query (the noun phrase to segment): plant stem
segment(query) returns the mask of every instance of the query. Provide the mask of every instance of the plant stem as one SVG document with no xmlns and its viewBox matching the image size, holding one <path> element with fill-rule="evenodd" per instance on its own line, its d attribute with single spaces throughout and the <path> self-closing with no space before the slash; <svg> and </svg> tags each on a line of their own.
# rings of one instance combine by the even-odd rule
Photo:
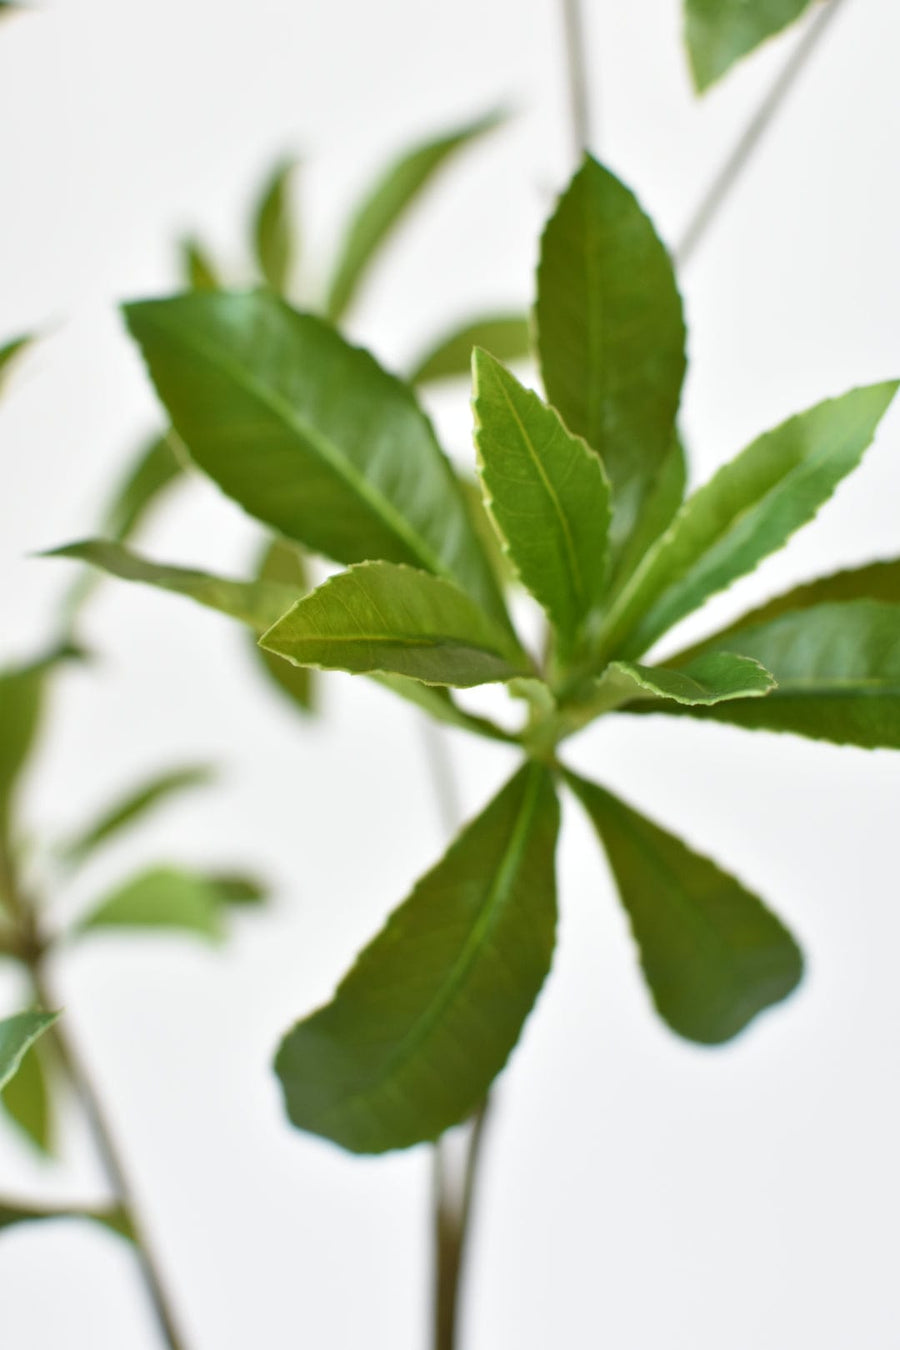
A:
<svg viewBox="0 0 900 1350">
<path fill-rule="evenodd" d="M 435 1145 L 434 1185 L 435 1189 L 435 1246 L 436 1258 L 434 1316 L 434 1350 L 455 1350 L 457 1343 L 460 1280 L 462 1269 L 488 1112 L 487 1098 L 471 1122 L 461 1196 L 456 1198 L 447 1182 L 442 1141 Z"/>
<path fill-rule="evenodd" d="M 824 8 L 811 19 L 777 77 L 757 108 L 735 146 L 713 179 L 675 249 L 675 260 L 683 266 L 690 260 L 784 103 L 845 0 L 829 0 Z"/>
<path fill-rule="evenodd" d="M 90 1127 L 100 1159 L 132 1235 L 139 1266 L 163 1341 L 169 1350 L 185 1350 L 186 1344 L 179 1332 L 165 1284 L 142 1224 L 127 1171 L 101 1100 L 66 1020 L 61 1018 L 51 1029 L 62 1064 L 80 1099 L 84 1113 Z M 32 980 L 40 1003 L 47 1009 L 61 1006 L 48 983 L 43 966 L 43 958 L 39 957 L 31 965 Z"/>
<path fill-rule="evenodd" d="M 567 81 L 570 110 L 571 130 L 575 158 L 578 162 L 591 143 L 591 113 L 581 0 L 561 0 L 563 12 L 563 23 L 568 77 Z"/>
</svg>

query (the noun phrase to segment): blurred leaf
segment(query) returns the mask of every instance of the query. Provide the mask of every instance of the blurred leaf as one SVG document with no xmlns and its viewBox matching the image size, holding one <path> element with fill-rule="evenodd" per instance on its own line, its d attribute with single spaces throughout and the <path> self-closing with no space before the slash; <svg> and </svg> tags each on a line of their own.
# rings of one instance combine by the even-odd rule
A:
<svg viewBox="0 0 900 1350">
<path fill-rule="evenodd" d="M 372 674 L 372 680 L 415 705 L 434 719 L 446 725 L 501 742 L 515 742 L 516 738 L 488 719 L 465 712 L 458 706 L 449 690 L 444 687 L 424 684 L 415 679 L 385 674 Z"/>
<path fill-rule="evenodd" d="M 120 1205 L 101 1209 L 79 1209 L 49 1208 L 11 1204 L 0 1199 L 0 1231 L 20 1224 L 56 1220 L 80 1220 L 98 1223 L 129 1241 L 134 1241 L 134 1235 L 126 1213 Z"/>
<path fill-rule="evenodd" d="M 208 784 L 214 776 L 214 772 L 209 765 L 194 765 L 164 772 L 153 777 L 132 790 L 71 841 L 64 849 L 65 856 L 71 863 L 79 863 L 99 846 L 123 829 L 135 823 L 160 803 L 179 792 Z"/>
<path fill-rule="evenodd" d="M 361 563 L 335 576 L 300 601 L 261 638 L 263 646 L 295 662 L 357 673 L 375 672 L 405 676 L 429 683 L 466 687 L 527 673 L 526 659 L 502 630 L 497 628 L 470 598 L 448 581 L 390 562 Z"/>
<path fill-rule="evenodd" d="M 738 0 L 685 0 L 686 39 L 694 83 L 698 92 L 703 92 L 726 72 L 738 60 L 752 51 L 764 41 L 790 25 L 811 6 L 810 0 Z"/>
<path fill-rule="evenodd" d="M 610 516 L 609 485 L 600 462 L 582 439 L 571 436 L 557 414 L 485 352 L 477 350 L 473 359 L 476 442 L 486 503 L 520 578 L 550 616 L 564 655 L 576 649 L 587 618 L 602 602 L 607 574 L 607 541 Z"/>
<path fill-rule="evenodd" d="M 292 158 L 280 162 L 267 180 L 254 213 L 253 224 L 253 236 L 255 255 L 262 274 L 267 283 L 276 294 L 285 295 L 288 291 L 293 264 L 296 234 L 291 212 L 290 181 L 297 162 Z"/>
<path fill-rule="evenodd" d="M 550 773 L 531 763 L 520 770 L 475 820 L 468 824 L 441 861 L 419 883 L 341 983 L 332 1002 L 295 1026 L 284 1038 L 275 1063 L 290 1118 L 297 1127 L 326 1137 L 354 1152 L 376 1153 L 433 1139 L 474 1112 L 513 1049 L 550 966 L 555 936 L 556 912 L 554 854 L 559 814 Z"/>
<path fill-rule="evenodd" d="M 611 541 L 614 561 L 637 525 L 671 448 L 685 367 L 685 330 L 681 304 L 669 255 L 631 191 L 588 156 L 549 221 L 542 240 L 536 313 L 537 343 L 547 396 L 571 432 L 580 436 L 600 455 L 612 486 L 613 514 Z"/>
<path fill-rule="evenodd" d="M 18 783 L 36 742 L 41 716 L 44 681 L 48 666 L 47 661 L 38 661 L 32 665 L 0 672 L 0 839 L 6 834 Z"/>
<path fill-rule="evenodd" d="M 43 1155 L 52 1155 L 55 1130 L 52 1094 L 52 1078 L 49 1071 L 50 1067 L 43 1052 L 44 1044 L 30 1046 L 22 1058 L 17 1071 L 2 1091 L 2 1105 L 6 1114 Z"/>
<path fill-rule="evenodd" d="M 467 516 L 462 488 L 409 388 L 382 370 L 367 353 L 351 347 L 322 320 L 296 312 L 270 293 L 196 295 L 127 306 L 128 324 L 144 352 L 159 393 L 196 462 L 253 516 L 309 549 L 345 563 L 374 559 L 409 563 L 458 582 L 497 618 L 506 623 L 503 601 Z"/>
<path fill-rule="evenodd" d="M 185 930 L 213 940 L 223 937 L 223 906 L 233 902 L 234 880 L 226 878 L 224 885 L 214 877 L 177 868 L 157 867 L 139 875 L 119 888 L 81 921 L 76 930 L 83 933 L 101 928 L 148 928 Z"/>
<path fill-rule="evenodd" d="M 215 873 L 209 875 L 208 879 L 218 893 L 223 903 L 240 907 L 254 906 L 264 903 L 269 897 L 269 889 L 256 878 L 245 874 L 233 873 Z"/>
<path fill-rule="evenodd" d="M 291 702 L 303 712 L 308 713 L 314 710 L 315 677 L 310 667 L 296 666 L 291 662 L 264 649 L 254 642 L 253 647 L 255 657 L 271 680 Z M 267 542 L 257 572 L 259 581 L 279 583 L 293 587 L 298 598 L 310 591 L 310 582 L 303 555 L 296 545 L 276 537 Z"/>
<path fill-rule="evenodd" d="M 15 1074 L 28 1050 L 59 1016 L 57 1012 L 50 1013 L 33 1011 L 21 1013 L 0 1021 L 0 1088 L 5 1087 Z"/>
<path fill-rule="evenodd" d="M 494 112 L 436 139 L 419 145 L 396 160 L 377 180 L 366 194 L 354 213 L 339 254 L 326 303 L 326 313 L 333 321 L 340 319 L 355 295 L 363 278 L 379 249 L 419 195 L 454 152 L 464 147 L 505 121 L 504 114 Z"/>
<path fill-rule="evenodd" d="M 263 632 L 295 602 L 298 594 L 292 588 L 271 582 L 245 582 L 228 579 L 189 569 L 154 563 L 111 541 L 103 539 L 77 542 L 49 552 L 43 556 L 79 559 L 123 579 L 143 583 L 184 595 L 205 606 L 216 610 L 240 621 L 259 633 Z"/>
<path fill-rule="evenodd" d="M 802 956 L 790 934 L 757 897 L 713 863 L 600 787 L 567 773 L 567 782 L 583 804 L 606 851 L 639 951 L 644 974 L 660 1016 L 680 1035 L 702 1044 L 718 1044 L 734 1037 L 760 1012 L 790 995 L 802 978 Z"/>
<path fill-rule="evenodd" d="M 222 289 L 222 282 L 216 266 L 207 250 L 197 238 L 191 236 L 183 239 L 180 246 L 183 276 L 190 289 L 196 291 L 217 291 Z"/>
<path fill-rule="evenodd" d="M 474 319 L 446 333 L 419 360 L 409 378 L 412 385 L 458 377 L 470 377 L 473 351 L 478 346 L 499 360 L 509 362 L 526 359 L 531 353 L 531 332 L 529 319 L 525 316 L 509 315 Z"/>
<path fill-rule="evenodd" d="M 646 556 L 610 611 L 602 637 L 607 651 L 625 657 L 638 656 L 673 625 L 740 576 L 750 572 L 768 554 L 780 548 L 794 531 L 811 520 L 841 480 L 858 465 L 898 387 L 893 381 L 860 389 L 820 404 L 761 436 L 689 498 L 667 531 Z"/>
<path fill-rule="evenodd" d="M 0 346 L 0 392 L 1 392 L 16 360 L 31 344 L 33 340 L 30 336 L 23 336 L 12 340 Z"/>
<path fill-rule="evenodd" d="M 183 466 L 172 444 L 172 432 L 153 439 L 140 451 L 128 473 L 120 485 L 104 516 L 103 531 L 119 542 L 128 540 L 144 522 L 149 510 L 156 505 L 162 493 L 172 484 L 183 476 Z"/>
</svg>

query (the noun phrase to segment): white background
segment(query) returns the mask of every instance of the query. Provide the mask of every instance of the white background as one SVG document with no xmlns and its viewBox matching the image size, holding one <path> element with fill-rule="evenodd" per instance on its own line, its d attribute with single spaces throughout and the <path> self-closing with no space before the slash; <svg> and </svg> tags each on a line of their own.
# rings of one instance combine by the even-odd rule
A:
<svg viewBox="0 0 900 1350">
<path fill-rule="evenodd" d="M 500 1089 L 472 1253 L 465 1350 L 798 1350 L 896 1350 L 900 996 L 896 834 L 900 758 L 665 719 L 609 721 L 572 746 L 573 760 L 738 872 L 796 929 L 809 958 L 803 991 L 725 1050 L 708 1053 L 676 1040 L 652 1017 L 605 867 L 581 817 L 567 808 L 560 868 L 563 916 L 556 967 Z M 194 1350 L 418 1350 L 426 1345 L 428 1151 L 361 1162 L 287 1128 L 268 1062 L 281 1031 L 328 994 L 345 965 L 443 845 L 414 714 L 363 681 L 329 677 L 321 723 L 305 727 L 256 677 L 243 634 L 182 600 L 108 583 L 85 629 L 104 662 L 65 676 L 28 802 L 33 832 L 64 833 L 124 785 L 172 762 L 211 758 L 225 766 L 221 784 L 162 812 L 55 900 L 71 914 L 131 868 L 156 859 L 255 867 L 274 883 L 271 912 L 241 919 L 222 953 L 182 939 L 95 940 L 59 964 L 67 1014 L 97 1069 Z M 353 334 L 399 368 L 435 330 L 475 309 L 528 304 L 538 229 L 571 166 L 557 6 L 550 0 L 328 0 L 154 0 L 46 0 L 41 12 L 0 26 L 0 334 L 45 331 L 0 410 L 0 639 L 4 661 L 33 652 L 44 639 L 72 566 L 27 555 L 92 531 L 109 482 L 160 415 L 114 312 L 118 299 L 170 291 L 177 282 L 174 238 L 197 228 L 243 278 L 247 201 L 264 171 L 286 149 L 303 156 L 304 286 L 320 281 L 344 212 L 382 159 L 410 141 L 507 101 L 519 117 L 453 168 L 395 242 L 354 317 Z M 757 432 L 825 395 L 900 372 L 896 66 L 900 21 L 895 0 L 850 3 L 683 280 L 691 337 L 684 423 L 700 480 Z M 700 103 L 692 99 L 679 43 L 676 0 L 591 0 L 590 60 L 599 95 L 596 143 L 674 241 L 708 178 L 797 36 L 772 44 Z M 60 1223 L 0 1237 L 0 1342 L 11 1350 L 146 1350 L 155 1345 L 128 1250 L 103 1232 Z M 706 616 L 704 624 L 823 568 L 898 553 L 900 415 L 892 415 L 861 470 L 806 533 Z M 142 543 L 154 556 L 241 572 L 257 536 L 239 512 L 199 481 L 160 515 Z M 101 1196 L 90 1148 L 72 1123 L 61 1163 L 43 1168 L 5 1127 L 0 1138 L 0 1194 L 87 1201 Z M 450 737 L 467 811 L 483 804 L 509 767 L 505 753 Z M 432 405 L 453 453 L 470 457 L 465 389 Z M 10 978 L 0 990 L 10 1008 L 20 992 Z"/>
</svg>

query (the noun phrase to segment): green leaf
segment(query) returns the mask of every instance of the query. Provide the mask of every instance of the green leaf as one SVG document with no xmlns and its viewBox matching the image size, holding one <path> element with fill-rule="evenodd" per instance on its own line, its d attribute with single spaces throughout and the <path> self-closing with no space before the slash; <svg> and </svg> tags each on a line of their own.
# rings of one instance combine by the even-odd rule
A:
<svg viewBox="0 0 900 1350">
<path fill-rule="evenodd" d="M 44 1045 L 32 1045 L 21 1059 L 18 1070 L 2 1091 L 2 1106 L 7 1116 L 23 1133 L 42 1155 L 52 1155 L 55 1126 L 52 1098 L 52 1081 L 50 1067 L 43 1053 Z"/>
<path fill-rule="evenodd" d="M 64 1219 L 82 1220 L 97 1223 L 129 1241 L 134 1241 L 134 1234 L 126 1212 L 122 1207 L 118 1205 L 100 1209 L 82 1209 L 50 1208 L 12 1204 L 0 1200 L 0 1230 L 27 1223 Z"/>
<path fill-rule="evenodd" d="M 518 744 L 517 738 L 488 719 L 464 712 L 455 701 L 449 689 L 439 686 L 423 684 L 417 680 L 394 675 L 372 674 L 373 680 L 419 708 L 437 721 L 449 726 L 504 743 Z"/>
<path fill-rule="evenodd" d="M 1 393 L 15 361 L 31 344 L 33 339 L 27 336 L 23 336 L 12 340 L 0 346 L 0 391 Z"/>
<path fill-rule="evenodd" d="M 24 1012 L 0 1021 L 0 1088 L 5 1087 L 15 1074 L 28 1050 L 59 1016 L 58 1012 Z"/>
<path fill-rule="evenodd" d="M 123 579 L 147 584 L 186 596 L 203 605 L 235 618 L 259 633 L 266 631 L 298 598 L 294 587 L 266 581 L 237 581 L 190 569 L 154 563 L 112 541 L 104 540 L 80 541 L 49 552 L 43 556 L 79 559 Z"/>
<path fill-rule="evenodd" d="M 0 839 L 6 834 L 19 781 L 36 743 L 41 717 L 47 661 L 39 661 L 29 666 L 0 672 Z"/>
<path fill-rule="evenodd" d="M 265 184 L 253 216 L 253 239 L 255 255 L 262 274 L 270 288 L 277 294 L 287 294 L 294 260 L 295 232 L 291 211 L 290 190 L 291 177 L 296 167 L 295 159 L 286 159 L 278 163 Z"/>
<path fill-rule="evenodd" d="M 269 889 L 256 878 L 243 874 L 226 872 L 210 874 L 208 880 L 215 888 L 222 903 L 242 908 L 262 904 L 269 898 Z"/>
<path fill-rule="evenodd" d="M 173 445 L 173 433 L 169 432 L 153 439 L 140 451 L 129 471 L 116 492 L 104 516 L 103 532 L 119 542 L 124 542 L 133 536 L 164 492 L 184 475 L 184 467 Z"/>
<path fill-rule="evenodd" d="M 477 449 L 488 508 L 522 581 L 547 611 L 557 633 L 564 656 L 577 647 L 586 620 L 602 601 L 607 575 L 607 543 L 610 518 L 609 485 L 600 462 L 583 440 L 571 436 L 554 410 L 546 406 L 487 353 L 477 350 L 473 360 Z"/>
<path fill-rule="evenodd" d="M 718 1044 L 733 1038 L 760 1012 L 791 994 L 802 977 L 802 956 L 791 935 L 757 897 L 716 865 L 600 787 L 567 773 L 566 779 L 588 813 L 606 852 L 639 949 L 645 977 L 659 1014 L 680 1035 L 702 1044 Z"/>
<path fill-rule="evenodd" d="M 620 555 L 610 586 L 610 598 L 615 598 L 653 545 L 667 529 L 683 504 L 687 480 L 687 465 L 684 447 L 677 435 L 659 469 L 656 480 L 646 496 L 634 529 Z"/>
<path fill-rule="evenodd" d="M 495 112 L 440 137 L 417 146 L 390 165 L 366 193 L 353 215 L 337 260 L 326 303 L 326 314 L 333 320 L 339 320 L 355 297 L 361 282 L 380 248 L 423 190 L 452 155 L 499 125 L 505 119 L 502 114 Z"/>
<path fill-rule="evenodd" d="M 359 564 L 333 577 L 293 606 L 261 639 L 262 646 L 296 663 L 360 673 L 374 672 L 404 676 L 432 684 L 466 686 L 508 679 L 528 672 L 527 659 L 469 597 L 451 583 L 401 565 L 375 562 Z"/>
<path fill-rule="evenodd" d="M 726 72 L 738 60 L 751 52 L 764 41 L 790 25 L 810 7 L 810 0 L 738 0 L 685 0 L 686 40 L 694 82 L 698 92 L 703 92 Z"/>
<path fill-rule="evenodd" d="M 163 801 L 183 791 L 209 784 L 213 778 L 213 771 L 209 765 L 192 765 L 159 774 L 142 783 L 105 811 L 83 831 L 65 846 L 63 851 L 68 862 L 77 864 L 121 830 L 134 824 Z"/>
<path fill-rule="evenodd" d="M 291 1121 L 299 1128 L 324 1136 L 354 1152 L 376 1153 L 433 1139 L 474 1112 L 508 1059 L 547 974 L 552 957 L 556 919 L 554 856 L 559 814 L 551 776 L 541 765 L 525 766 L 464 831 L 359 958 L 329 1004 L 292 1028 L 283 1041 L 275 1063 Z"/>
<path fill-rule="evenodd" d="M 193 236 L 182 239 L 180 246 L 183 275 L 188 288 L 193 291 L 220 291 L 223 286 L 215 263 L 204 245 Z"/>
<path fill-rule="evenodd" d="M 762 697 L 770 693 L 776 686 L 775 678 L 757 661 L 725 651 L 706 652 L 682 666 L 649 666 L 628 662 L 612 662 L 598 682 L 598 696 L 605 699 L 612 708 L 635 700 L 669 701 L 688 706 L 711 706 L 727 700 Z"/>
<path fill-rule="evenodd" d="M 723 640 L 728 649 L 765 663 L 779 684 L 761 708 L 741 702 L 715 709 L 682 710 L 755 729 L 787 732 L 842 744 L 900 749 L 900 603 L 861 599 L 815 605 L 781 615 L 768 622 L 730 631 Z M 707 649 L 715 650 L 719 642 L 714 638 Z"/>
<path fill-rule="evenodd" d="M 898 387 L 896 381 L 863 388 L 822 403 L 761 436 L 688 499 L 671 526 L 644 559 L 610 611 L 599 641 L 608 652 L 628 658 L 640 654 L 677 622 L 738 577 L 751 571 L 765 556 L 781 547 L 793 532 L 812 519 L 842 479 L 858 465 Z"/>
<path fill-rule="evenodd" d="M 253 647 L 255 657 L 273 684 L 304 714 L 314 711 L 315 678 L 310 668 L 295 665 L 289 661 L 264 649 L 254 642 Z M 284 584 L 293 588 L 297 597 L 309 593 L 310 583 L 303 555 L 296 545 L 279 538 L 273 538 L 266 545 L 257 570 L 258 581 Z"/>
<path fill-rule="evenodd" d="M 342 563 L 379 559 L 417 566 L 456 581 L 496 617 L 504 622 L 504 603 L 468 518 L 462 488 L 410 389 L 384 371 L 367 353 L 352 347 L 321 319 L 294 311 L 272 294 L 194 295 L 126 307 L 129 326 L 142 348 L 159 393 L 196 462 L 249 512 L 281 534 Z"/>
<path fill-rule="evenodd" d="M 223 935 L 222 910 L 227 900 L 222 888 L 214 878 L 176 868 L 156 867 L 138 876 L 119 888 L 81 921 L 77 931 L 84 932 L 104 928 L 148 928 L 185 930 L 213 940 L 219 940 Z"/>
<path fill-rule="evenodd" d="M 479 318 L 463 324 L 447 332 L 417 361 L 409 378 L 412 385 L 460 377 L 468 377 L 471 371 L 473 350 L 477 347 L 484 349 L 500 360 L 507 362 L 527 359 L 531 352 L 531 325 L 527 316 L 510 315 Z"/>
<path fill-rule="evenodd" d="M 589 156 L 561 199 L 544 233 L 538 274 L 537 343 L 547 396 L 571 432 L 584 438 L 601 457 L 612 486 L 614 515 L 611 539 L 615 556 L 620 552 L 639 519 L 671 447 L 685 366 L 685 331 L 680 298 L 668 253 L 631 191 Z"/>
</svg>

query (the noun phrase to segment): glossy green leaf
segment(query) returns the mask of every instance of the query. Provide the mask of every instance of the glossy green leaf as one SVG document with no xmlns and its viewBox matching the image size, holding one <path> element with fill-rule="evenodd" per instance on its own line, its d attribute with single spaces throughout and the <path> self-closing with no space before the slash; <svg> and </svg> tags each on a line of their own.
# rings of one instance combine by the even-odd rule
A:
<svg viewBox="0 0 900 1350">
<path fill-rule="evenodd" d="M 467 686 L 506 679 L 528 672 L 525 657 L 469 597 L 447 581 L 402 565 L 376 562 L 359 564 L 335 576 L 293 606 L 261 639 L 263 647 L 297 663 L 358 673 L 374 672 L 404 676 L 433 684 Z"/>
<path fill-rule="evenodd" d="M 355 1152 L 375 1153 L 432 1139 L 473 1112 L 508 1059 L 549 969 L 554 945 L 556 917 L 554 854 L 559 815 L 551 775 L 533 763 L 523 768 L 456 840 L 442 860 L 419 883 L 341 983 L 332 1002 L 295 1026 L 283 1040 L 275 1063 L 291 1121 L 299 1128 L 321 1135 Z"/>
<path fill-rule="evenodd" d="M 0 1021 L 0 1088 L 5 1087 L 13 1077 L 27 1051 L 54 1022 L 60 1014 L 34 1011 L 20 1013 Z"/>
<path fill-rule="evenodd" d="M 16 360 L 31 344 L 32 338 L 24 336 L 12 340 L 0 346 L 0 392 L 1 392 Z"/>
<path fill-rule="evenodd" d="M 182 239 L 180 246 L 182 269 L 185 282 L 189 289 L 195 291 L 217 291 L 223 289 L 223 284 L 211 255 L 202 243 L 193 236 Z"/>
<path fill-rule="evenodd" d="M 645 498 L 634 528 L 618 559 L 610 585 L 610 598 L 615 597 L 624 586 L 654 544 L 671 524 L 684 501 L 687 479 L 687 466 L 685 450 L 677 435 L 659 469 L 656 480 Z"/>
<path fill-rule="evenodd" d="M 766 555 L 780 548 L 797 529 L 811 520 L 844 477 L 856 467 L 899 386 L 893 381 L 852 391 L 841 398 L 824 402 L 760 437 L 689 498 L 668 531 L 649 552 L 610 612 L 601 637 L 605 650 L 623 657 L 637 656 L 677 622 L 738 577 L 751 571 Z"/>
<path fill-rule="evenodd" d="M 264 649 L 254 642 L 252 647 L 256 658 L 271 681 L 292 704 L 305 714 L 314 710 L 315 676 L 309 667 L 295 665 L 286 659 Z M 278 538 L 273 538 L 266 544 L 257 571 L 257 578 L 263 582 L 274 582 L 294 588 L 296 598 L 309 592 L 310 582 L 304 558 L 297 546 Z"/>
<path fill-rule="evenodd" d="M 685 710 L 749 728 L 787 732 L 842 744 L 900 749 L 900 603 L 862 599 L 820 604 L 782 614 L 772 620 L 732 631 L 722 640 L 729 649 L 765 663 L 779 684 L 762 709 L 740 701 L 726 708 Z M 718 639 L 711 639 L 710 650 L 716 649 Z"/>
<path fill-rule="evenodd" d="M 192 765 L 155 775 L 132 790 L 110 807 L 66 845 L 63 852 L 69 862 L 78 863 L 119 832 L 138 822 L 159 804 L 184 791 L 209 784 L 213 778 L 213 770 L 207 765 Z"/>
<path fill-rule="evenodd" d="M 263 276 L 271 289 L 278 295 L 287 294 L 293 266 L 296 236 L 291 207 L 290 191 L 291 179 L 297 161 L 288 158 L 277 165 L 265 184 L 253 216 L 253 239 L 255 256 Z"/>
<path fill-rule="evenodd" d="M 537 343 L 546 393 L 571 432 L 584 438 L 601 457 L 612 486 L 614 511 L 612 542 L 616 556 L 641 517 L 645 502 L 670 451 L 685 368 L 685 327 L 671 261 L 653 226 L 630 191 L 589 156 L 562 197 L 544 233 L 538 274 Z"/>
<path fill-rule="evenodd" d="M 418 146 L 400 157 L 373 184 L 355 211 L 340 250 L 328 294 L 325 311 L 332 320 L 339 320 L 354 298 L 362 280 L 380 248 L 425 188 L 453 154 L 497 126 L 504 120 L 502 114 L 493 113 Z"/>
<path fill-rule="evenodd" d="M 557 413 L 521 384 L 490 355 L 477 349 L 473 360 L 476 437 L 480 472 L 489 509 L 511 559 L 524 584 L 545 608 L 557 633 L 563 655 L 576 648 L 586 620 L 602 601 L 607 575 L 607 545 L 610 516 L 610 487 L 598 458 L 581 439 L 569 434 Z"/>
<path fill-rule="evenodd" d="M 526 359 L 531 354 L 531 325 L 527 316 L 510 315 L 479 318 L 456 327 L 443 335 L 416 363 L 410 378 L 410 383 L 419 384 L 453 378 L 470 377 L 473 350 L 477 347 L 485 350 L 502 362 L 512 362 Z"/>
<path fill-rule="evenodd" d="M 351 347 L 323 320 L 294 311 L 272 294 L 195 295 L 127 307 L 129 327 L 140 343 L 159 392 L 194 459 L 248 511 L 286 537 L 346 564 L 375 558 L 408 563 L 456 581 L 499 619 L 505 615 L 502 599 L 468 517 L 462 488 L 410 389 L 384 371 L 367 353 Z"/>
<path fill-rule="evenodd" d="M 214 877 L 176 868 L 158 867 L 137 876 L 119 888 L 81 921 L 79 931 L 84 932 L 104 928 L 145 928 L 185 930 L 216 941 L 223 936 L 223 906 L 228 903 L 229 881 L 222 887 Z"/>
<path fill-rule="evenodd" d="M 810 0 L 693 0 L 685 0 L 685 34 L 694 82 L 698 92 L 703 92 L 726 72 L 737 61 L 799 18 L 812 5 Z"/>
<path fill-rule="evenodd" d="M 72 544 L 50 552 L 44 556 L 70 558 L 84 561 L 122 579 L 146 584 L 186 596 L 201 604 L 238 620 L 261 634 L 296 601 L 298 593 L 292 587 L 269 581 L 237 581 L 194 570 L 151 562 L 115 542 L 106 540 L 89 540 Z"/>
<path fill-rule="evenodd" d="M 125 1210 L 120 1206 L 95 1209 L 51 1208 L 8 1203 L 0 1198 L 0 1231 L 23 1224 L 53 1220 L 79 1220 L 97 1223 L 129 1241 L 134 1241 L 134 1234 Z"/>
<path fill-rule="evenodd" d="M 791 994 L 802 977 L 802 956 L 791 935 L 759 899 L 719 867 L 597 785 L 567 773 L 567 781 L 584 806 L 606 851 L 640 954 L 644 974 L 658 1012 L 677 1034 L 702 1044 L 719 1044 L 737 1035 L 757 1014 Z"/>
<path fill-rule="evenodd" d="M 30 1046 L 22 1058 L 18 1069 L 2 1091 L 2 1110 L 42 1155 L 50 1155 L 53 1151 L 55 1128 L 50 1067 L 44 1052 L 45 1043 Z"/>
</svg>

